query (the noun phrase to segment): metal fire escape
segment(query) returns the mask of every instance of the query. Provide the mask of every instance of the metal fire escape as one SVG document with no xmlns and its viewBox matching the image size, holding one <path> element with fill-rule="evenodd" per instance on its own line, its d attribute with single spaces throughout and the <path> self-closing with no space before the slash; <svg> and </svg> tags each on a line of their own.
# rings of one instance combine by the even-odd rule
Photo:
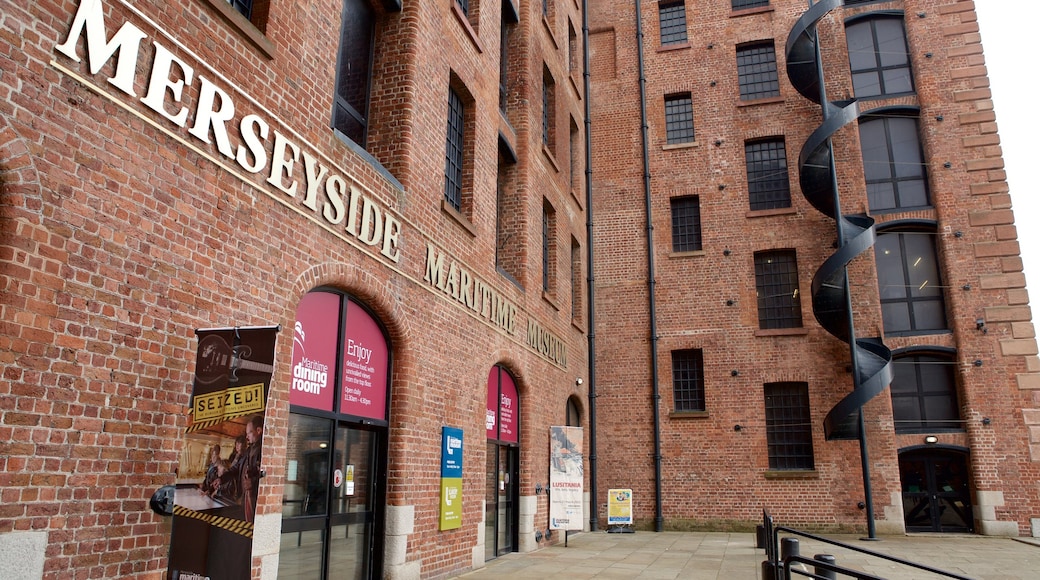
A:
<svg viewBox="0 0 1040 580">
<path fill-rule="evenodd" d="M 842 215 L 831 137 L 844 126 L 856 121 L 860 113 L 856 101 L 827 101 L 816 26 L 819 20 L 834 9 L 843 5 L 843 0 L 820 0 L 813 5 L 810 0 L 810 7 L 798 20 L 789 34 L 786 46 L 787 70 L 790 81 L 800 94 L 822 107 L 823 122 L 804 143 L 799 158 L 800 186 L 805 197 L 818 211 L 835 220 L 837 233 L 837 251 L 825 260 L 814 275 L 811 288 L 813 312 L 820 325 L 831 334 L 850 345 L 854 389 L 828 412 L 823 424 L 827 440 L 863 439 L 861 408 L 888 386 L 892 379 L 891 352 L 878 338 L 856 338 L 847 271 L 847 266 L 855 257 L 868 250 L 875 242 L 874 219 L 864 215 Z M 865 485 L 868 476 L 864 459 Z M 861 445 L 865 457 L 866 445 Z"/>
</svg>

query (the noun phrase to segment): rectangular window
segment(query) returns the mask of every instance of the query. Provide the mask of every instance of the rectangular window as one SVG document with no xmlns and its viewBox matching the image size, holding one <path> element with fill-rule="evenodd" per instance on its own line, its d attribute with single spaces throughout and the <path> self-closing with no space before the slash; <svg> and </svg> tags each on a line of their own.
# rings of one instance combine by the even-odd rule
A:
<svg viewBox="0 0 1040 580">
<path fill-rule="evenodd" d="M 454 89 L 449 89 L 448 108 L 448 117 L 446 147 L 445 178 L 444 195 L 447 202 L 459 212 L 462 208 L 462 192 L 464 149 L 465 115 L 463 100 Z"/>
<path fill-rule="evenodd" d="M 769 6 L 769 0 L 732 0 L 731 5 L 733 10 L 739 10 L 751 8 L 762 7 Z"/>
<path fill-rule="evenodd" d="M 814 469 L 811 421 L 807 383 L 769 383 L 764 385 L 766 426 L 769 463 L 770 470 L 810 470 Z"/>
<path fill-rule="evenodd" d="M 571 75 L 581 72 L 580 57 L 581 53 L 579 47 L 577 34 L 573 24 L 568 20 L 568 70 Z"/>
<path fill-rule="evenodd" d="M 266 34 L 266 26 L 269 18 L 270 0 L 206 0 L 210 3 L 222 2 L 230 6 L 230 8 L 241 15 L 247 20 L 259 31 L 263 34 Z"/>
<path fill-rule="evenodd" d="M 469 4 L 468 0 L 455 0 L 458 6 L 462 12 L 468 16 L 469 8 Z"/>
<path fill-rule="evenodd" d="M 583 303 L 582 282 L 583 278 L 582 251 L 578 240 L 573 237 L 571 239 L 571 310 L 572 320 L 576 322 L 580 322 L 583 316 Z"/>
<path fill-rule="evenodd" d="M 581 157 L 580 132 L 576 120 L 570 116 L 569 147 L 569 155 L 570 161 L 569 165 L 570 175 L 570 184 L 571 190 L 575 195 L 579 195 L 582 190 L 581 169 L 582 164 Z"/>
<path fill-rule="evenodd" d="M 690 93 L 674 95 L 665 96 L 665 110 L 666 140 L 668 144 L 689 143 L 694 141 L 694 122 L 692 106 L 692 98 Z"/>
<path fill-rule="evenodd" d="M 545 293 L 552 296 L 556 281 L 556 272 L 555 268 L 556 260 L 555 242 L 556 236 L 556 215 L 554 209 L 547 200 L 543 200 L 542 239 L 542 288 Z"/>
<path fill-rule="evenodd" d="M 498 271 L 504 273 L 513 282 L 519 285 L 524 257 L 523 236 L 521 235 L 523 224 L 521 218 L 524 214 L 523 201 L 517 191 L 517 158 L 505 140 L 500 134 L 498 152 L 498 171 L 496 205 L 496 242 L 495 263 Z"/>
<path fill-rule="evenodd" d="M 891 111 L 884 116 L 863 117 L 859 126 L 861 150 L 868 197 L 868 207 L 871 212 L 924 208 L 931 205 L 927 182 L 926 168 L 920 143 L 918 121 L 912 116 Z"/>
<path fill-rule="evenodd" d="M 505 113 L 507 109 L 508 93 L 508 81 L 509 75 L 508 64 L 509 60 L 508 49 L 509 34 L 512 28 L 505 18 L 504 11 L 500 29 L 500 58 L 499 91 L 499 103 L 500 111 Z"/>
<path fill-rule="evenodd" d="M 907 42 L 902 17 L 886 15 L 853 21 L 846 29 L 846 37 L 855 96 L 861 98 L 914 93 Z"/>
<path fill-rule="evenodd" d="M 887 231 L 878 233 L 874 250 L 875 254 L 884 331 L 886 335 L 900 334 L 905 335 L 928 333 L 947 329 L 944 292 L 935 250 L 935 230 L 919 229 L 915 231 Z"/>
<path fill-rule="evenodd" d="M 229 4 L 238 12 L 248 19 L 251 18 L 253 0 L 228 0 Z"/>
<path fill-rule="evenodd" d="M 745 144 L 745 153 L 750 205 L 750 210 L 761 210 L 792 207 L 784 138 L 750 142 Z"/>
<path fill-rule="evenodd" d="M 769 42 L 737 47 L 737 66 L 741 100 L 752 100 L 780 96 L 776 57 L 773 42 Z"/>
<path fill-rule="evenodd" d="M 658 5 L 659 11 L 660 33 L 661 44 L 666 45 L 686 43 L 688 39 L 687 34 L 685 3 L 683 0 L 676 2 L 660 2 Z"/>
<path fill-rule="evenodd" d="M 673 251 L 678 252 L 697 251 L 702 249 L 699 201 L 699 196 L 686 196 L 671 198 L 671 218 Z"/>
<path fill-rule="evenodd" d="M 332 124 L 334 128 L 360 146 L 365 148 L 368 125 L 368 111 L 375 18 L 366 0 L 344 0 L 343 6 Z"/>
<path fill-rule="evenodd" d="M 963 430 L 956 387 L 955 372 L 957 363 L 951 356 L 939 355 L 912 355 L 898 358 L 893 361 L 894 376 L 890 388 L 896 433 L 918 433 L 943 430 Z"/>
<path fill-rule="evenodd" d="M 800 328 L 802 325 L 796 257 L 795 250 L 776 250 L 770 251 L 756 252 L 754 257 L 759 323 L 762 329 Z"/>
<path fill-rule="evenodd" d="M 542 135 L 543 143 L 551 152 L 555 153 L 555 82 L 548 68 L 546 66 L 543 70 L 542 103 Z"/>
<path fill-rule="evenodd" d="M 702 411 L 706 410 L 705 403 L 703 361 L 703 354 L 701 349 L 692 349 L 688 350 L 676 350 L 671 353 L 672 361 L 674 410 L 678 412 L 691 411 Z"/>
</svg>

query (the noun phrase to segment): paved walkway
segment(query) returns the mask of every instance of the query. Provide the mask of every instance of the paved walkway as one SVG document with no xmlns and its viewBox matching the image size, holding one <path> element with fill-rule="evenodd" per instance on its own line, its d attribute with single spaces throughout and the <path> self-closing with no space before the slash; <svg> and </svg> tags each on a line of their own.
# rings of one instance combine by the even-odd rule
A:
<svg viewBox="0 0 1040 580">
<path fill-rule="evenodd" d="M 637 532 L 633 534 L 610 534 L 603 532 L 586 532 L 570 536 L 567 547 L 559 545 L 524 554 L 513 553 L 489 562 L 485 568 L 461 575 L 467 580 L 496 579 L 650 579 L 719 580 L 761 579 L 764 550 L 754 548 L 754 534 L 710 532 Z M 1035 539 L 1016 539 L 961 535 L 914 535 L 910 536 L 883 536 L 880 541 L 861 541 L 858 536 L 827 536 L 833 539 L 859 547 L 913 561 L 979 580 L 1040 580 L 1040 543 Z M 891 580 L 924 580 L 944 577 L 800 537 L 800 554 L 810 557 L 819 554 L 833 554 L 837 564 L 857 569 Z"/>
</svg>

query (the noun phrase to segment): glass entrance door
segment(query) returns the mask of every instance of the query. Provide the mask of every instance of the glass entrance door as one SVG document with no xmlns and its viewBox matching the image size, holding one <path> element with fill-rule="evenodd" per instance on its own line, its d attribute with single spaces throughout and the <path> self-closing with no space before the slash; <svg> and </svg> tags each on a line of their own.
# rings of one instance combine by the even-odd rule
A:
<svg viewBox="0 0 1040 580">
<path fill-rule="evenodd" d="M 491 560 L 500 555 L 515 551 L 518 538 L 518 512 L 516 508 L 518 501 L 518 448 L 489 442 L 487 448 L 487 468 L 485 528 L 485 560 Z"/>
<path fill-rule="evenodd" d="M 938 449 L 904 453 L 900 457 L 900 470 L 905 523 L 908 532 L 973 532 L 973 518 L 968 479 L 966 456 L 960 453 Z"/>
<path fill-rule="evenodd" d="M 294 413 L 290 415 L 286 485 L 283 497 L 283 518 L 278 577 L 283 580 L 361 580 L 378 577 L 378 561 L 373 555 L 379 541 L 375 528 L 380 520 L 377 512 L 382 502 L 376 499 L 381 492 L 378 482 L 383 457 L 379 432 L 359 429 L 347 423 Z"/>
</svg>

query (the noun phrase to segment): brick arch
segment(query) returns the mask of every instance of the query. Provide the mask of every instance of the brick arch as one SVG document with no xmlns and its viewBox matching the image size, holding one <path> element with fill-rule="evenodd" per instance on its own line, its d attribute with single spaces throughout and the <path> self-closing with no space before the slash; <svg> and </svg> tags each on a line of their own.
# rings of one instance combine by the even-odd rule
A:
<svg viewBox="0 0 1040 580">
<path fill-rule="evenodd" d="M 290 330 L 296 314 L 297 306 L 304 295 L 317 287 L 328 286 L 344 291 L 368 307 L 385 329 L 389 337 L 393 362 L 391 372 L 391 403 L 390 420 L 393 425 L 395 415 L 406 414 L 422 404 L 421 383 L 408 371 L 415 368 L 416 364 L 411 346 L 414 336 L 410 320 L 399 307 L 400 301 L 392 294 L 389 282 L 372 274 L 357 264 L 341 262 L 327 262 L 313 265 L 300 272 L 293 284 L 281 318 Z"/>
<path fill-rule="evenodd" d="M 17 222 L 27 223 L 37 227 L 41 224 L 43 203 L 40 176 L 33 157 L 25 141 L 10 125 L 5 118 L 0 117 L 0 244 L 7 245 L 9 236 L 19 234 Z"/>
<path fill-rule="evenodd" d="M 282 319 L 289 321 L 294 320 L 296 306 L 305 294 L 317 287 L 326 286 L 338 288 L 363 302 L 379 319 L 386 329 L 392 343 L 396 343 L 408 340 L 410 324 L 398 307 L 399 302 L 391 293 L 385 280 L 373 275 L 357 264 L 341 262 L 327 262 L 311 266 L 299 274 L 293 283 L 291 296 L 286 305 L 286 311 Z"/>
</svg>

